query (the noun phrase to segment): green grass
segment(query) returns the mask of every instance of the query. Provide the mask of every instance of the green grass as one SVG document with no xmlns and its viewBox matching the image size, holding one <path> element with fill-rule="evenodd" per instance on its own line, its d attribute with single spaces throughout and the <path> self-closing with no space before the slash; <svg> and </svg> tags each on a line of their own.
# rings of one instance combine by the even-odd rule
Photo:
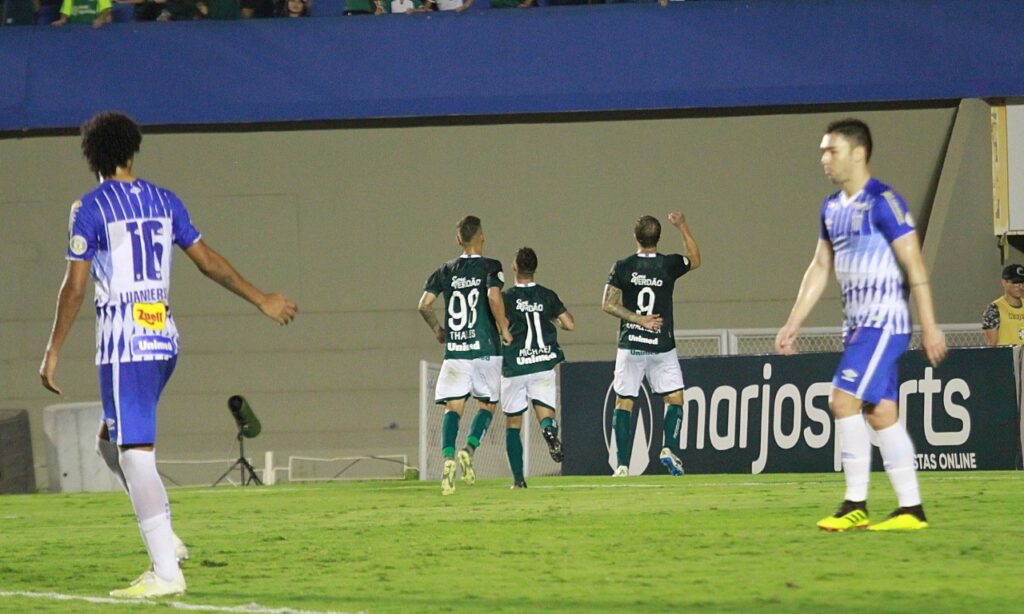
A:
<svg viewBox="0 0 1024 614">
<path fill-rule="evenodd" d="M 931 527 L 917 533 L 820 533 L 813 524 L 837 505 L 843 489 L 840 475 L 703 476 L 634 478 L 552 478 L 531 480 L 528 491 L 510 491 L 505 481 L 483 481 L 442 499 L 437 483 L 389 482 L 171 490 L 175 529 L 191 547 L 192 558 L 185 567 L 190 592 L 176 602 L 233 607 L 248 604 L 319 611 L 390 613 L 421 612 L 525 612 L 834 611 L 1003 612 L 1022 609 L 1024 473 L 992 472 L 922 475 L 921 480 Z M 101 596 L 135 578 L 148 564 L 126 496 L 118 494 L 0 496 L 0 590 Z M 0 612 L 103 612 L 170 611 L 165 607 L 49 601 L 25 597 L 0 597 Z M 896 505 L 884 474 L 875 473 L 871 512 L 879 520 Z"/>
</svg>

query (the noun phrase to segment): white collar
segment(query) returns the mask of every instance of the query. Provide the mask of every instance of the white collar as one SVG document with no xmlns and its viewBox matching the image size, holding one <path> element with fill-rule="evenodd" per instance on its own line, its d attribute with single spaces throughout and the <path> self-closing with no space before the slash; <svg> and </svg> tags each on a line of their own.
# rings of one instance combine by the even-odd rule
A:
<svg viewBox="0 0 1024 614">
<path fill-rule="evenodd" d="M 639 252 L 639 251 L 635 254 L 639 257 L 644 258 L 653 258 L 657 256 L 657 253 L 649 253 Z"/>
<path fill-rule="evenodd" d="M 863 188 L 848 199 L 845 192 L 841 190 L 840 193 L 840 204 L 844 206 L 856 202 L 860 199 L 864 192 Z"/>
<path fill-rule="evenodd" d="M 516 282 L 515 287 L 525 288 L 532 287 L 536 286 L 536 282 L 532 282 L 524 284 L 518 283 L 517 284 Z"/>
<path fill-rule="evenodd" d="M 483 256 L 479 254 L 466 254 L 464 253 L 460 255 L 460 258 L 480 258 Z"/>
</svg>

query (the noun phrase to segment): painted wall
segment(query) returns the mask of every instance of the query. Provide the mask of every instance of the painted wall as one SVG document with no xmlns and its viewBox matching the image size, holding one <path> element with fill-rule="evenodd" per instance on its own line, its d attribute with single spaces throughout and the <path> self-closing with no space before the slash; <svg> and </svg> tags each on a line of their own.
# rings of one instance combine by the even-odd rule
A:
<svg viewBox="0 0 1024 614">
<path fill-rule="evenodd" d="M 501 259 L 509 270 L 515 248 L 531 244 L 540 254 L 539 281 L 556 289 L 577 318 L 579 329 L 562 337 L 570 360 L 606 359 L 614 353 L 616 322 L 599 310 L 602 288 L 611 262 L 633 251 L 630 228 L 637 215 L 684 210 L 702 249 L 705 264 L 677 286 L 676 321 L 679 328 L 776 327 L 784 321 L 816 242 L 818 205 L 832 188 L 818 166 L 820 134 L 826 122 L 850 111 L 551 123 L 460 124 L 352 129 L 334 128 L 146 135 L 135 166 L 139 175 L 177 190 L 206 239 L 261 288 L 289 293 L 302 309 L 295 324 L 280 329 L 242 301 L 205 279 L 179 251 L 173 273 L 172 300 L 182 339 L 182 358 L 162 402 L 159 424 L 161 459 L 228 458 L 237 452 L 225 399 L 236 392 L 246 395 L 263 422 L 263 434 L 246 447 L 258 459 L 263 451 L 333 455 L 416 453 L 417 362 L 442 356 L 415 309 L 424 280 L 437 265 L 456 254 L 454 222 L 469 212 L 484 218 L 487 254 Z M 46 404 L 96 399 L 91 310 L 84 309 L 62 356 L 57 376 L 66 398 L 52 397 L 39 386 L 37 373 L 63 272 L 68 206 L 92 184 L 72 135 L 0 139 L 0 342 L 0 407 L 30 409 L 38 480 L 46 482 L 41 412 Z M 986 104 L 858 112 L 875 130 L 874 173 L 904 194 L 918 220 L 926 217 L 938 184 L 955 120 L 969 133 L 951 186 L 957 190 L 944 227 L 933 277 L 942 322 L 973 322 L 998 290 L 999 257 L 991 233 L 991 196 Z M 838 325 L 839 300 L 832 286 L 808 325 Z M 682 243 L 666 232 L 664 250 L 677 250 Z"/>
</svg>

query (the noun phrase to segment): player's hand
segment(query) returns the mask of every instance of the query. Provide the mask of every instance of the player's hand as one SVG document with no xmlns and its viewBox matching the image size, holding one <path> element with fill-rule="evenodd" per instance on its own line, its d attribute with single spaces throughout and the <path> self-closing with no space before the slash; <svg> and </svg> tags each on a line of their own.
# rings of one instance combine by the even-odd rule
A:
<svg viewBox="0 0 1024 614">
<path fill-rule="evenodd" d="M 783 355 L 792 355 L 796 354 L 796 350 L 795 343 L 798 336 L 799 328 L 788 324 L 779 330 L 776 336 L 774 345 L 775 351 Z"/>
<path fill-rule="evenodd" d="M 286 325 L 294 319 L 298 309 L 297 305 L 285 296 L 277 293 L 266 294 L 259 306 L 260 311 L 281 325 Z"/>
<path fill-rule="evenodd" d="M 445 331 L 444 327 L 439 325 L 437 329 L 433 331 L 437 341 L 441 344 L 445 344 Z"/>
<path fill-rule="evenodd" d="M 651 314 L 653 315 L 641 316 L 639 323 L 639 325 L 649 330 L 656 332 L 660 332 L 662 326 L 663 320 L 661 316 L 657 314 Z"/>
<path fill-rule="evenodd" d="M 680 212 L 672 212 L 667 215 L 670 223 L 677 227 L 679 227 L 686 224 L 686 222 L 684 214 Z"/>
<path fill-rule="evenodd" d="M 922 330 L 921 344 L 926 356 L 933 367 L 937 366 L 945 357 L 947 353 L 947 345 L 943 331 L 936 326 L 932 326 Z"/>
<path fill-rule="evenodd" d="M 508 346 L 512 344 L 513 338 L 509 330 L 507 329 L 501 332 L 501 341 L 504 346 Z"/>
<path fill-rule="evenodd" d="M 58 355 L 48 351 L 45 355 L 39 371 L 43 387 L 58 395 L 62 394 L 61 389 L 55 384 L 55 373 L 58 360 Z"/>
</svg>

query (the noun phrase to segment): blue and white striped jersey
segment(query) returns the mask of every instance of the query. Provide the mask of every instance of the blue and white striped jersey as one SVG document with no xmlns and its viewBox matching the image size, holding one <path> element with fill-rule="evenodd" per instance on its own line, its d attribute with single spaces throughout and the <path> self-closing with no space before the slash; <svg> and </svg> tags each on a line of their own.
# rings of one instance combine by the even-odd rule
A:
<svg viewBox="0 0 1024 614">
<path fill-rule="evenodd" d="M 91 261 L 90 271 L 95 283 L 97 364 L 169 359 L 178 353 L 178 335 L 169 307 L 169 289 L 173 244 L 186 249 L 202 237 L 191 223 L 186 208 L 174 193 L 142 180 L 127 182 L 106 180 L 71 206 L 67 260 Z"/>
<path fill-rule="evenodd" d="M 822 205 L 820 237 L 831 243 L 834 251 L 834 265 L 836 276 L 841 288 L 844 311 L 844 334 L 859 327 L 880 328 L 895 334 L 909 334 L 913 330 L 907 301 L 908 287 L 903 273 L 890 246 L 893 241 L 914 230 L 913 220 L 904 200 L 888 186 L 872 178 L 859 193 L 849 199 L 840 191 L 827 197 Z"/>
</svg>

